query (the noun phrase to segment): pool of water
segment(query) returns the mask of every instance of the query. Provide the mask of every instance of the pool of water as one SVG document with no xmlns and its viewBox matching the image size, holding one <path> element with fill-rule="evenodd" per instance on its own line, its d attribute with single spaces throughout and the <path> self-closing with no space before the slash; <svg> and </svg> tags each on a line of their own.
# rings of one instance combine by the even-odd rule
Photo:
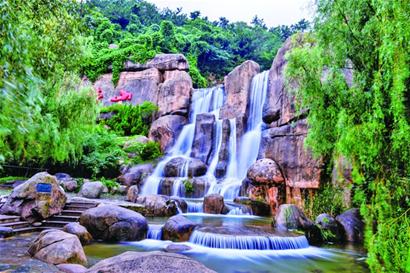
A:
<svg viewBox="0 0 410 273">
<path fill-rule="evenodd" d="M 208 248 L 188 243 L 180 243 L 191 247 L 192 249 L 180 253 L 201 262 L 217 272 L 224 273 L 322 273 L 365 273 L 369 272 L 365 263 L 365 254 L 361 249 L 352 246 L 344 247 L 327 246 L 322 248 L 312 247 L 294 250 L 240 250 L 220 249 Z M 90 263 L 94 264 L 100 260 L 120 254 L 126 251 L 153 251 L 155 250 L 164 251 L 167 246 L 171 244 L 176 244 L 169 241 L 148 240 L 144 240 L 139 242 L 130 242 L 118 244 L 95 244 L 84 247 Z"/>
</svg>

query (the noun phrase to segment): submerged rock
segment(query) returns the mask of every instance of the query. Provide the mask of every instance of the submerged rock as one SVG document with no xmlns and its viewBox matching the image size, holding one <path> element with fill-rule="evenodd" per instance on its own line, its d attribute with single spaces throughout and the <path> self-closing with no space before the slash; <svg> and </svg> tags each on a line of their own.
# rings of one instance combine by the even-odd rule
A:
<svg viewBox="0 0 410 273">
<path fill-rule="evenodd" d="M 191 247 L 186 245 L 180 244 L 170 244 L 165 248 L 165 252 L 178 253 L 184 252 L 192 249 Z"/>
<path fill-rule="evenodd" d="M 64 190 L 59 185 L 55 177 L 45 172 L 38 173 L 22 184 L 13 189 L 12 193 L 7 197 L 6 201 L 0 210 L 0 213 L 7 214 L 19 215 L 24 219 L 33 222 L 37 220 L 46 219 L 52 216 L 60 213 L 65 205 L 67 199 Z"/>
<path fill-rule="evenodd" d="M 215 273 L 215 271 L 209 269 L 200 263 L 188 257 L 179 254 L 155 251 L 156 252 L 135 252 L 129 251 L 122 254 L 103 260 L 99 262 L 88 270 L 87 273 L 98 273 L 102 272 L 109 273 L 156 273 L 160 272 L 175 273 Z"/>
<path fill-rule="evenodd" d="M 300 230 L 304 232 L 310 244 L 320 244 L 322 241 L 322 236 L 320 230 L 311 220 L 307 218 L 303 211 L 296 206 L 291 204 L 284 204 L 280 206 L 275 218 L 275 225 L 276 229 L 280 231 L 293 230 Z"/>
<path fill-rule="evenodd" d="M 336 217 L 336 221 L 341 224 L 343 228 L 345 237 L 344 238 L 347 242 L 362 243 L 364 240 L 364 223 L 362 217 L 361 217 L 359 209 L 355 208 L 353 208 L 346 211 L 340 215 Z"/>
<path fill-rule="evenodd" d="M 146 219 L 141 214 L 134 211 L 117 206 L 111 205 L 104 205 L 98 207 L 89 209 L 84 212 L 83 213 L 80 218 L 80 224 L 84 226 L 91 234 L 94 239 L 101 239 L 105 241 L 117 242 L 118 241 L 130 241 L 141 240 L 145 238 L 148 229 L 148 225 Z"/>
<path fill-rule="evenodd" d="M 203 209 L 204 213 L 217 214 L 226 214 L 230 211 L 229 210 L 225 204 L 224 201 L 224 197 L 218 194 L 211 194 L 204 197 Z"/>
<path fill-rule="evenodd" d="M 163 240 L 170 240 L 175 242 L 188 241 L 193 230 L 193 229 L 198 225 L 181 215 L 177 215 L 168 219 L 163 228 Z"/>
<path fill-rule="evenodd" d="M 58 230 L 52 230 L 46 230 L 40 233 L 38 238 L 33 242 L 28 251 L 30 255 L 42 261 L 53 264 L 58 264 L 73 263 L 77 264 L 86 265 L 87 263 L 87 259 L 81 244 L 77 236 Z"/>
</svg>

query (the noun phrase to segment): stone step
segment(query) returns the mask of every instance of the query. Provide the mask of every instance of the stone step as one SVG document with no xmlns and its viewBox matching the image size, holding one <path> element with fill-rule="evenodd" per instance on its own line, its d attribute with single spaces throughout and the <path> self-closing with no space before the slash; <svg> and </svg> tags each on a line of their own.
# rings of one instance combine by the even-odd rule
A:
<svg viewBox="0 0 410 273">
<path fill-rule="evenodd" d="M 48 219 L 48 220 L 55 221 L 60 221 L 73 222 L 77 222 L 79 220 L 79 216 L 60 215 L 55 215 L 57 216 L 54 216 Z"/>
<path fill-rule="evenodd" d="M 28 227 L 14 229 L 14 231 L 15 235 L 20 234 L 29 233 L 38 231 L 38 228 L 36 227 L 30 227 L 32 226 Z"/>
<path fill-rule="evenodd" d="M 63 208 L 65 209 L 63 210 L 73 210 L 83 212 L 91 208 L 85 207 L 71 206 L 67 206 Z"/>
<path fill-rule="evenodd" d="M 68 216 L 81 216 L 81 215 L 83 212 L 84 211 L 74 210 L 63 210 L 61 213 L 61 215 Z"/>
<path fill-rule="evenodd" d="M 99 204 L 98 203 L 90 202 L 70 202 L 65 204 L 67 205 L 65 206 L 72 206 L 85 207 L 90 208 L 95 207 Z"/>
<path fill-rule="evenodd" d="M 65 221 L 59 221 L 55 220 L 57 221 L 51 220 L 46 220 L 44 221 L 43 222 L 42 227 L 50 228 L 59 227 L 63 228 L 66 224 L 71 223 L 69 220 L 69 222 Z"/>
<path fill-rule="evenodd" d="M 28 227 L 31 225 L 26 221 L 19 221 L 17 222 L 12 222 L 1 224 L 0 225 L 0 226 L 5 227 L 9 227 L 15 229 L 23 228 Z"/>
<path fill-rule="evenodd" d="M 20 221 L 20 217 L 18 216 L 2 215 L 0 215 L 0 224 L 12 222 L 15 222 Z"/>
</svg>

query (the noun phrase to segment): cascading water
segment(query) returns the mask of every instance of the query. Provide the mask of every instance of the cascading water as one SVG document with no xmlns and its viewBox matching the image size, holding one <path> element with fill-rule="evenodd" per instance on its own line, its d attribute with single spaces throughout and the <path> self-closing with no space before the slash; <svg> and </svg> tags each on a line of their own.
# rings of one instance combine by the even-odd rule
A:
<svg viewBox="0 0 410 273">
<path fill-rule="evenodd" d="M 167 163 L 174 158 L 179 157 L 183 157 L 187 158 L 190 156 L 195 133 L 196 118 L 198 114 L 207 113 L 214 114 L 217 121 L 219 118 L 219 110 L 222 106 L 224 101 L 224 91 L 222 87 L 218 86 L 210 89 L 199 89 L 193 93 L 190 112 L 190 123 L 184 126 L 175 144 L 171 149 L 168 154 L 156 167 L 152 175 L 148 177 L 146 182 L 145 182 L 141 192 L 143 195 L 152 194 L 157 194 L 160 183 L 163 178 L 164 170 Z"/>
<path fill-rule="evenodd" d="M 280 250 L 295 249 L 308 248 L 309 246 L 308 242 L 305 236 L 288 237 L 272 236 L 261 236 L 235 235 L 211 233 L 195 230 L 192 234 L 189 241 L 192 243 L 212 248 L 232 249 L 249 250 Z"/>
<path fill-rule="evenodd" d="M 148 239 L 161 240 L 162 234 L 162 229 L 163 225 L 157 224 L 149 224 L 148 228 L 147 237 Z"/>
</svg>

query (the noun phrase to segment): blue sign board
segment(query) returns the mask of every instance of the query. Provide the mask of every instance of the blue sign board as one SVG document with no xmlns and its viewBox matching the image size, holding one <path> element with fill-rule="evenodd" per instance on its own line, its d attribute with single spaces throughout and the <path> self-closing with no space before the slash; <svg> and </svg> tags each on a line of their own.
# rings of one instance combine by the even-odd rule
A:
<svg viewBox="0 0 410 273">
<path fill-rule="evenodd" d="M 38 185 L 37 183 L 36 189 L 38 193 L 51 193 L 52 187 L 52 185 L 47 183 L 39 183 Z"/>
</svg>

